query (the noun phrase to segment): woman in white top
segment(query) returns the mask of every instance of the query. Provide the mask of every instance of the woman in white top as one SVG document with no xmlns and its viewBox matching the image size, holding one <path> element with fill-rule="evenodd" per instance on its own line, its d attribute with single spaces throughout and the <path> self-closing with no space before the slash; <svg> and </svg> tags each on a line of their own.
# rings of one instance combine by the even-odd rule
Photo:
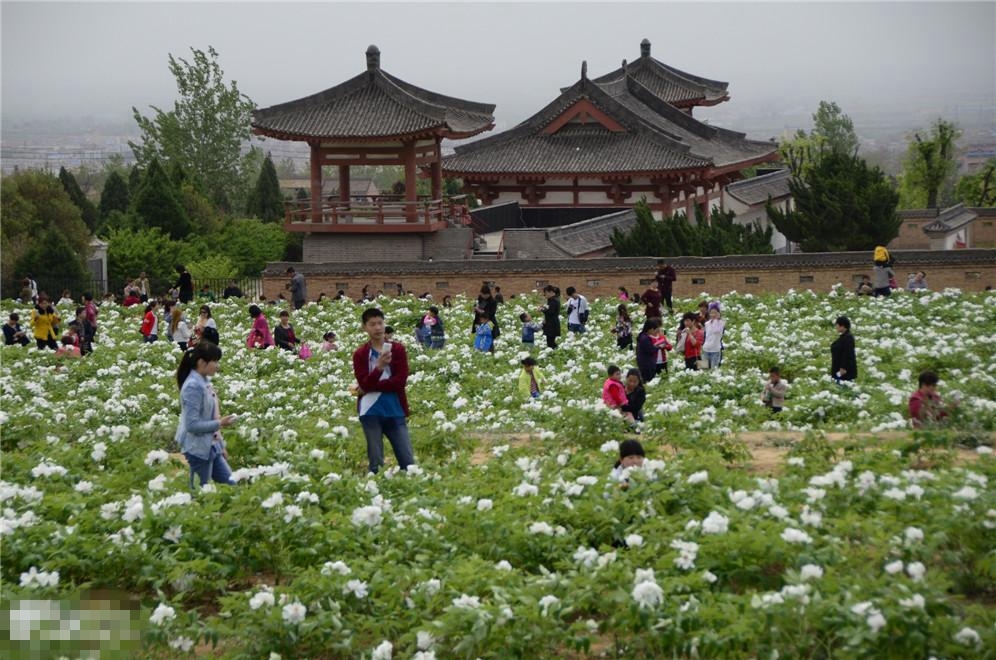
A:
<svg viewBox="0 0 996 660">
<path fill-rule="evenodd" d="M 725 322 L 722 318 L 718 304 L 714 304 L 709 306 L 709 318 L 705 323 L 705 336 L 702 349 L 703 353 L 703 357 L 706 361 L 709 369 L 717 368 L 721 365 L 722 351 L 722 338 L 725 331 Z"/>
<path fill-rule="evenodd" d="M 192 333 L 188 323 L 183 317 L 179 305 L 173 307 L 171 312 L 170 329 L 170 334 L 181 350 L 185 351 Z"/>
</svg>

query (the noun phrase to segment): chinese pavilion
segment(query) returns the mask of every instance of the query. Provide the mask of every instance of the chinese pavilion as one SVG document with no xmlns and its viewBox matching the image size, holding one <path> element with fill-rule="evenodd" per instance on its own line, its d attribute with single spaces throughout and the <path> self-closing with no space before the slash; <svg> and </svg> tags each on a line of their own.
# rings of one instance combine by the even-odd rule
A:
<svg viewBox="0 0 996 660">
<path fill-rule="evenodd" d="M 683 206 L 690 215 L 696 203 L 707 213 L 713 201 L 723 207 L 723 186 L 741 178 L 742 169 L 776 158 L 776 144 L 746 139 L 744 134 L 705 124 L 692 117 L 694 107 L 714 105 L 728 100 L 727 84 L 683 72 L 652 58 L 650 41 L 644 39 L 639 59 L 599 78 L 588 79 L 586 64 L 582 63 L 581 78 L 535 115 L 509 130 L 456 148 L 454 154 L 443 159 L 442 169 L 446 176 L 463 178 L 465 189 L 487 204 L 515 201 L 524 207 L 628 207 L 645 195 L 655 214 L 662 217 Z"/>
<path fill-rule="evenodd" d="M 334 87 L 307 97 L 254 111 L 252 133 L 281 140 L 307 142 L 310 146 L 310 198 L 287 203 L 285 229 L 298 232 L 354 234 L 397 234 L 434 232 L 447 226 L 449 220 L 463 213 L 441 199 L 441 140 L 466 138 L 493 128 L 494 105 L 477 103 L 438 94 L 398 79 L 380 68 L 380 50 L 372 44 L 366 51 L 367 71 Z M 356 165 L 403 165 L 405 173 L 405 192 L 403 196 L 379 195 L 358 198 L 350 192 L 350 167 Z M 335 196 L 323 196 L 322 166 L 338 166 L 338 190 Z M 420 199 L 416 192 L 416 177 L 420 169 L 427 170 L 431 181 L 431 195 Z"/>
</svg>

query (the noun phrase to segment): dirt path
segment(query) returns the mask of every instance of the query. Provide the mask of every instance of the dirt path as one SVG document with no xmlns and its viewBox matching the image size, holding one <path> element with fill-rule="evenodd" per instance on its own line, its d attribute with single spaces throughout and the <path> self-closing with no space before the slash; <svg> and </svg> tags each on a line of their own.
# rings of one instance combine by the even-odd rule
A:
<svg viewBox="0 0 996 660">
<path fill-rule="evenodd" d="M 802 432 L 782 431 L 737 433 L 735 437 L 744 443 L 751 455 L 751 461 L 744 467 L 750 472 L 760 474 L 773 474 L 779 472 L 784 468 L 786 456 L 794 445 L 803 440 L 806 435 Z M 493 459 L 492 449 L 497 446 L 508 445 L 512 448 L 523 446 L 536 440 L 535 436 L 527 434 L 505 433 L 483 433 L 469 435 L 479 441 L 473 452 L 470 461 L 472 465 L 481 465 Z M 866 441 L 871 448 L 873 441 L 890 441 L 911 439 L 911 432 L 894 431 L 875 434 L 867 433 L 827 433 L 823 435 L 829 443 L 859 442 Z M 956 451 L 956 461 L 960 464 L 972 463 L 980 458 L 976 450 L 958 447 Z M 996 440 L 996 434 L 990 434 L 990 440 Z"/>
</svg>

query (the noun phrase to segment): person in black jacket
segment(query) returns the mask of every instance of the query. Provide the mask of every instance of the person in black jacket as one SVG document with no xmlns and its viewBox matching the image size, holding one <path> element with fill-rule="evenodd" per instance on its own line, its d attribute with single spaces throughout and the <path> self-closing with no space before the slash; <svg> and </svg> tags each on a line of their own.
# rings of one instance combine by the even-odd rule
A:
<svg viewBox="0 0 996 660">
<path fill-rule="evenodd" d="M 193 298 L 193 283 L 191 275 L 184 266 L 180 265 L 175 268 L 179 276 L 175 286 L 177 288 L 179 301 L 185 303 L 189 303 Z"/>
<path fill-rule="evenodd" d="M 857 369 L 854 336 L 850 333 L 851 323 L 847 316 L 839 316 L 835 322 L 835 328 L 840 336 L 831 344 L 831 375 L 838 381 L 855 381 L 857 374 Z"/>
<path fill-rule="evenodd" d="M 659 319 L 652 318 L 646 320 L 636 342 L 636 359 L 640 374 L 643 382 L 649 382 L 657 376 L 657 360 L 658 348 L 653 341 L 658 334 L 661 324 Z"/>
<path fill-rule="evenodd" d="M 275 343 L 279 348 L 290 351 L 296 352 L 298 347 L 299 341 L 296 336 L 294 330 L 289 321 L 289 312 L 284 310 L 279 313 L 279 323 L 275 328 L 273 332 L 273 338 Z"/>
<path fill-rule="evenodd" d="M 547 304 L 540 309 L 544 316 L 543 331 L 549 348 L 556 348 L 556 342 L 561 333 L 561 326 L 560 317 L 561 305 L 559 297 L 559 289 L 551 285 L 544 286 L 543 292 L 547 299 Z"/>
<path fill-rule="evenodd" d="M 498 305 L 497 301 L 492 293 L 491 287 L 483 283 L 474 309 L 475 319 L 472 325 L 472 332 L 476 333 L 477 327 L 477 315 L 482 314 L 492 325 L 492 337 L 495 341 L 500 335 L 500 331 L 496 316 Z"/>
<path fill-rule="evenodd" d="M 632 368 L 627 371 L 625 385 L 627 401 L 620 409 L 629 421 L 638 422 L 643 421 L 642 409 L 646 399 L 646 393 L 641 376 L 640 369 Z"/>
</svg>

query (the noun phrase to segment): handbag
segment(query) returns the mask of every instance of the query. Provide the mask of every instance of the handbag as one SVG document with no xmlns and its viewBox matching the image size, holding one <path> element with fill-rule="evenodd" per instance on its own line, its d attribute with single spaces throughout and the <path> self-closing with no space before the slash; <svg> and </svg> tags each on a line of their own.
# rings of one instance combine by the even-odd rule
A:
<svg viewBox="0 0 996 660">
<path fill-rule="evenodd" d="M 677 342 L 674 347 L 674 350 L 676 353 L 683 354 L 684 352 L 686 336 L 684 332 L 682 332 Z"/>
<path fill-rule="evenodd" d="M 298 354 L 300 358 L 305 360 L 310 358 L 312 356 L 312 352 L 310 348 L 307 343 L 302 343 Z"/>
<path fill-rule="evenodd" d="M 709 370 L 709 364 L 707 360 L 701 358 L 696 360 L 696 366 L 698 370 Z"/>
</svg>

